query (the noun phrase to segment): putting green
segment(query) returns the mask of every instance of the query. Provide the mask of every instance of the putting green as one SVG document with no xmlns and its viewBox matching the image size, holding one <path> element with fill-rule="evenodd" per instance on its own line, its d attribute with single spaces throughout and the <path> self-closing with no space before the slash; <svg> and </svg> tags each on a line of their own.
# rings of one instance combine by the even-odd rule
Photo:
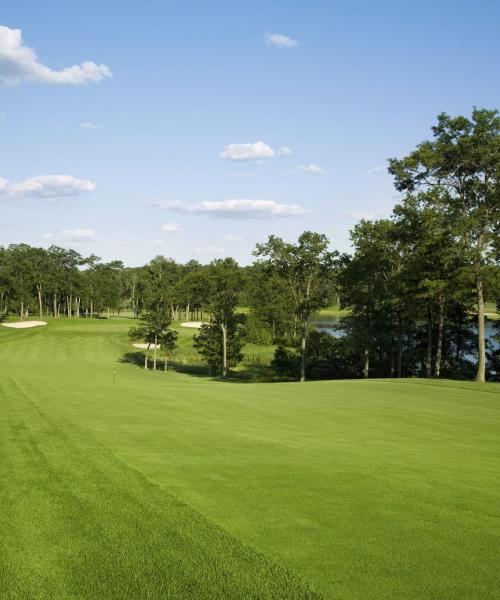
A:
<svg viewBox="0 0 500 600">
<path fill-rule="evenodd" d="M 0 496 L 3 509 L 0 515 L 0 589 L 7 590 L 7 598 L 308 598 L 316 590 L 327 598 L 455 598 L 492 599 L 499 589 L 500 537 L 500 386 L 446 382 L 342 381 L 276 384 L 213 381 L 195 374 L 146 372 L 129 362 L 119 362 L 130 350 L 126 320 L 50 320 L 50 327 L 19 331 L 0 328 L 0 442 Z M 193 332 L 185 331 L 180 344 L 186 348 Z"/>
</svg>

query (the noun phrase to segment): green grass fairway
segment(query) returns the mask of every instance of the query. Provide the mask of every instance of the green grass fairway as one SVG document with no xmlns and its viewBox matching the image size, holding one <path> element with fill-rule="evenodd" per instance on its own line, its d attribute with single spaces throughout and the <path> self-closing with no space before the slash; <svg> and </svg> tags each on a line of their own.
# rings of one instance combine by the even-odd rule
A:
<svg viewBox="0 0 500 600">
<path fill-rule="evenodd" d="M 318 598 L 365 600 L 471 600 L 500 598 L 500 385 L 415 381 L 338 381 L 305 383 L 259 383 L 211 380 L 197 373 L 147 372 L 120 358 L 133 351 L 126 335 L 130 320 L 61 320 L 33 330 L 0 329 L 0 596 L 1 600 L 138 599 L 287 599 Z M 181 346 L 188 353 L 190 332 L 182 332 Z"/>
</svg>

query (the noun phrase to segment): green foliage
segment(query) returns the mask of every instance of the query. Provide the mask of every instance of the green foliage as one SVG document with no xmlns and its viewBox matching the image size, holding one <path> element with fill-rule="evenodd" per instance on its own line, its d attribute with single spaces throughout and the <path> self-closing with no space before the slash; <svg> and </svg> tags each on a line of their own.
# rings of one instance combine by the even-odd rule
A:
<svg viewBox="0 0 500 600">
<path fill-rule="evenodd" d="M 244 333 L 245 341 L 251 343 L 263 345 L 270 345 L 273 341 L 272 332 L 267 322 L 253 309 L 246 317 L 244 323 Z"/>
<path fill-rule="evenodd" d="M 217 374 L 221 375 L 223 371 L 223 333 L 220 324 L 214 323 L 202 325 L 198 335 L 194 337 L 193 346 L 207 362 L 211 374 Z M 228 324 L 227 335 L 227 350 L 226 359 L 227 369 L 231 369 L 237 366 L 243 358 L 242 351 L 244 340 L 239 331 L 237 325 L 237 318 Z"/>
</svg>

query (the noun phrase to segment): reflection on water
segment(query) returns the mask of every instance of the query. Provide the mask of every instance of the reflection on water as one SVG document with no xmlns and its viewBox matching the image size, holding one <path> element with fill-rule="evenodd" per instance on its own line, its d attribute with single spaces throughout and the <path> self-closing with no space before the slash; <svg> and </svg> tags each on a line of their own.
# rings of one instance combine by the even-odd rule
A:
<svg viewBox="0 0 500 600">
<path fill-rule="evenodd" d="M 335 337 L 340 337 L 344 334 L 335 328 L 340 321 L 341 317 L 329 317 L 327 318 L 322 318 L 311 322 L 314 327 L 319 331 L 327 333 Z M 500 341 L 494 338 L 496 336 L 500 336 L 500 332 L 494 328 L 494 321 L 490 320 L 486 320 L 486 328 L 485 326 L 486 340 L 492 345 L 490 346 L 494 349 L 500 348 Z M 476 331 L 476 327 L 472 327 L 472 331 Z"/>
</svg>

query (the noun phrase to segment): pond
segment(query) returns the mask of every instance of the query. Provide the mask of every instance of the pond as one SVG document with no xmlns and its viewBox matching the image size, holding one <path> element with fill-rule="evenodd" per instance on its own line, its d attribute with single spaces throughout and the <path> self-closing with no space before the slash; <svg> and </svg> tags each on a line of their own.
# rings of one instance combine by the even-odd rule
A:
<svg viewBox="0 0 500 600">
<path fill-rule="evenodd" d="M 340 321 L 341 317 L 328 317 L 314 320 L 310 323 L 319 331 L 327 333 L 335 337 L 340 337 L 343 335 L 341 331 L 337 330 L 336 327 Z M 491 320 L 486 320 L 486 340 L 490 343 L 492 348 L 496 349 L 500 348 L 500 341 L 495 339 L 495 336 L 500 336 L 500 331 L 494 328 L 495 321 Z M 475 326 L 473 330 L 476 330 Z"/>
</svg>

